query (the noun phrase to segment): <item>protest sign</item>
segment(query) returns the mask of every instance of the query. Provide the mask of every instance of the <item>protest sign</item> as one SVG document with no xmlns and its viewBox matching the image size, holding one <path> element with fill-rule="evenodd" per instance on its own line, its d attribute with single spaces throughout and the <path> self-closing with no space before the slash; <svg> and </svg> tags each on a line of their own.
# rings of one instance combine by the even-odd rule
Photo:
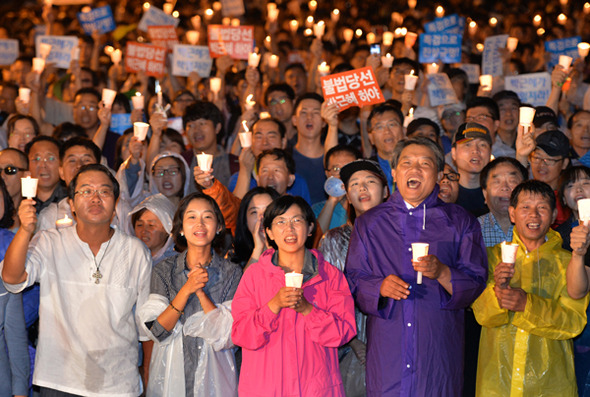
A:
<svg viewBox="0 0 590 397">
<path fill-rule="evenodd" d="M 462 36 L 458 34 L 435 33 L 433 34 L 420 34 L 419 63 L 431 63 L 441 61 L 445 63 L 457 63 L 461 61 L 461 46 Z"/>
<path fill-rule="evenodd" d="M 102 7 L 93 9 L 88 12 L 82 12 L 78 13 L 78 18 L 83 29 L 88 35 L 92 35 L 95 30 L 102 34 L 110 32 L 114 30 L 116 26 L 110 6 L 107 5 Z"/>
<path fill-rule="evenodd" d="M 253 26 L 236 26 L 238 27 L 219 25 L 208 25 L 208 43 L 211 57 L 216 58 L 228 54 L 231 58 L 247 60 L 249 54 L 253 49 L 254 45 L 253 30 Z"/>
<path fill-rule="evenodd" d="M 547 64 L 547 70 L 551 71 L 558 63 L 560 55 L 565 55 L 569 56 L 574 59 L 579 57 L 577 45 L 581 42 L 581 36 L 573 36 L 575 37 L 546 41 L 545 44 L 545 51 L 551 55 L 550 59 Z"/>
<path fill-rule="evenodd" d="M 358 107 L 385 102 L 385 100 L 377 82 L 371 66 L 350 71 L 321 77 L 321 83 L 324 99 L 330 103 L 336 102 L 340 111 L 353 106 L 360 106 Z"/>
<path fill-rule="evenodd" d="M 458 67 L 466 73 L 468 77 L 468 80 L 469 84 L 475 84 L 479 83 L 480 69 L 480 65 L 476 64 L 460 64 Z"/>
<path fill-rule="evenodd" d="M 0 39 L 0 65 L 11 65 L 18 58 L 19 52 L 19 47 L 18 40 L 14 39 Z"/>
<path fill-rule="evenodd" d="M 51 3 L 56 6 L 61 5 L 76 5 L 91 4 L 93 0 L 52 0 Z"/>
<path fill-rule="evenodd" d="M 160 77 L 164 75 L 165 73 L 166 48 L 152 45 L 135 42 L 128 42 L 126 47 L 125 58 L 125 66 L 127 71 L 130 72 L 145 71 L 148 76 Z"/>
<path fill-rule="evenodd" d="M 528 103 L 534 106 L 538 106 L 545 105 L 549 96 L 551 89 L 551 75 L 545 71 L 540 73 L 534 73 L 505 77 L 505 89 L 516 92 L 523 103 Z"/>
<path fill-rule="evenodd" d="M 426 76 L 429 80 L 428 89 L 429 100 L 432 107 L 443 105 L 458 103 L 458 100 L 447 73 L 437 73 L 435 74 L 429 74 Z"/>
<path fill-rule="evenodd" d="M 74 48 L 78 47 L 78 38 L 75 36 L 52 36 L 43 35 L 35 37 L 36 55 L 37 57 L 41 57 L 40 50 L 40 44 L 43 43 L 51 45 L 51 51 L 45 62 L 47 63 L 55 63 L 56 67 L 65 69 L 69 68 Z"/>
<path fill-rule="evenodd" d="M 245 11 L 243 0 L 221 0 L 222 7 L 221 11 L 222 11 L 223 16 L 231 17 L 244 15 Z"/>
<path fill-rule="evenodd" d="M 149 26 L 164 26 L 171 25 L 177 27 L 179 23 L 179 19 L 167 14 L 163 11 L 157 8 L 152 5 L 147 11 L 145 11 L 138 25 L 138 30 L 142 31 L 147 32 Z"/>
<path fill-rule="evenodd" d="M 464 31 L 465 23 L 465 18 L 460 16 L 456 14 L 453 14 L 446 17 L 440 18 L 436 18 L 434 21 L 424 24 L 424 28 L 426 33 L 437 33 L 458 34 L 462 35 Z"/>
<path fill-rule="evenodd" d="M 197 72 L 203 78 L 209 77 L 212 65 L 212 60 L 209 54 L 209 50 L 207 46 L 197 46 L 177 44 L 175 45 L 173 50 L 172 71 L 172 75 L 177 76 L 188 76 L 193 71 Z"/>
<path fill-rule="evenodd" d="M 502 59 L 498 50 L 498 48 L 505 48 L 509 36 L 506 34 L 502 35 L 491 36 L 485 39 L 482 60 L 482 74 L 486 75 L 499 76 L 503 76 L 503 66 Z"/>
<path fill-rule="evenodd" d="M 133 127 L 133 124 L 131 122 L 131 113 L 118 114 L 114 113 L 111 116 L 111 120 L 109 129 L 118 134 L 121 135 L 128 129 Z"/>
<path fill-rule="evenodd" d="M 152 44 L 153 44 L 159 47 L 164 47 L 171 51 L 175 44 L 179 44 L 179 42 L 174 25 L 161 26 L 150 25 L 148 28 L 148 36 Z"/>
</svg>

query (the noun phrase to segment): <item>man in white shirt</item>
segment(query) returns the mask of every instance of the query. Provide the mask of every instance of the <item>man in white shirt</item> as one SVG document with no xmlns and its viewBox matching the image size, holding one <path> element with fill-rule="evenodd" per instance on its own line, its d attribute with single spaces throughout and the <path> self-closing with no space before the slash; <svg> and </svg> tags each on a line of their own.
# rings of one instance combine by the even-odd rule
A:
<svg viewBox="0 0 590 397">
<path fill-rule="evenodd" d="M 151 254 L 139 240 L 110 227 L 119 191 L 118 183 L 105 166 L 90 163 L 82 168 L 69 185 L 68 194 L 77 222 L 75 226 L 38 232 L 31 241 L 37 220 L 33 199 L 24 199 L 19 208 L 20 227 L 7 251 L 3 264 L 2 275 L 6 288 L 12 292 L 18 292 L 36 282 L 40 282 L 40 328 L 33 383 L 41 387 L 41 396 L 62 396 L 70 394 L 92 396 L 113 395 L 135 397 L 141 393 L 141 381 L 138 369 L 138 339 L 148 340 L 138 334 L 133 308 L 141 305 L 148 299 L 151 268 Z"/>
</svg>

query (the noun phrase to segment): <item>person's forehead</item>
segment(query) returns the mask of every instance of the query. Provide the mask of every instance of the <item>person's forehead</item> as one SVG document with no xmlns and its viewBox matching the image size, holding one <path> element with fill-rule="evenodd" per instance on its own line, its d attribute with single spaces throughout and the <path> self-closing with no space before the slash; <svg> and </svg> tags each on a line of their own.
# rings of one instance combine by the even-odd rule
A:
<svg viewBox="0 0 590 397">
<path fill-rule="evenodd" d="M 260 159 L 260 167 L 265 166 L 278 166 L 287 168 L 286 167 L 286 162 L 284 158 L 279 159 L 274 155 L 266 155 Z"/>
<path fill-rule="evenodd" d="M 78 175 L 77 182 L 76 186 L 90 185 L 107 186 L 113 187 L 112 181 L 104 172 L 100 171 L 96 171 L 92 170 L 93 171 L 87 171 L 82 173 Z"/>
<path fill-rule="evenodd" d="M 15 129 L 23 130 L 26 129 L 34 129 L 34 127 L 32 123 L 29 119 L 20 119 L 16 121 L 14 125 Z"/>
<path fill-rule="evenodd" d="M 400 154 L 400 158 L 403 157 L 409 157 L 428 158 L 433 159 L 431 160 L 436 161 L 436 156 L 433 150 L 427 146 L 416 144 L 412 144 L 405 147 Z"/>
<path fill-rule="evenodd" d="M 277 133 L 279 132 L 279 128 L 277 124 L 273 121 L 270 120 L 266 121 L 260 121 L 256 123 L 253 129 L 253 133 L 268 133 L 270 132 Z"/>
<path fill-rule="evenodd" d="M 298 107 L 298 111 L 305 110 L 319 110 L 321 107 L 321 103 L 317 100 L 309 98 L 305 99 L 300 102 Z"/>
<path fill-rule="evenodd" d="M 474 107 L 467 109 L 466 113 L 467 115 L 474 114 L 480 114 L 482 113 L 491 114 L 490 110 L 487 107 L 483 106 L 478 106 Z"/>
<path fill-rule="evenodd" d="M 432 134 L 436 134 L 436 131 L 433 126 L 425 124 L 420 126 L 414 131 L 418 132 Z"/>
<path fill-rule="evenodd" d="M 520 207 L 520 204 L 525 203 L 541 203 L 550 204 L 550 199 L 546 196 L 539 193 L 532 192 L 523 190 L 518 195 L 517 200 L 518 198 L 518 203 L 517 207 Z"/>
<path fill-rule="evenodd" d="M 517 107 L 521 104 L 514 98 L 503 98 L 505 99 L 498 100 L 497 103 L 498 107 L 510 107 L 514 106 Z"/>
<path fill-rule="evenodd" d="M 22 156 L 12 150 L 0 151 L 0 166 L 12 165 L 21 168 L 26 168 L 26 162 Z"/>
<path fill-rule="evenodd" d="M 574 116 L 573 120 L 574 122 L 579 121 L 589 121 L 590 119 L 590 112 L 584 111 L 582 111 L 580 112 Z"/>
<path fill-rule="evenodd" d="M 538 147 L 537 146 L 533 152 L 534 155 L 540 157 L 552 159 L 560 160 L 563 159 L 559 156 L 551 156 L 546 153 L 542 148 Z"/>
<path fill-rule="evenodd" d="M 488 180 L 494 178 L 505 176 L 514 176 L 518 177 L 521 181 L 523 179 L 522 175 L 518 169 L 513 164 L 505 162 L 507 163 L 501 163 L 496 166 L 489 172 L 488 176 Z"/>
<path fill-rule="evenodd" d="M 47 152 L 55 154 L 59 154 L 59 149 L 57 145 L 56 146 L 53 142 L 45 141 L 38 141 L 33 144 L 30 148 L 29 153 L 29 157 L 34 154 L 37 153 Z"/>
<path fill-rule="evenodd" d="M 486 144 L 487 147 L 491 147 L 490 143 L 486 140 L 483 138 L 478 137 L 476 138 L 469 138 L 468 140 L 457 142 L 457 148 L 466 147 L 466 145 L 470 144 L 471 142 L 471 146 L 474 145 L 478 145 L 482 143 Z"/>
<path fill-rule="evenodd" d="M 88 103 L 90 102 L 98 104 L 98 100 L 95 95 L 86 93 L 87 94 L 81 94 L 76 96 L 75 101 L 77 103 L 81 103 L 83 102 Z"/>
<path fill-rule="evenodd" d="M 285 72 L 285 76 L 294 76 L 301 77 L 305 76 L 305 72 L 304 71 L 297 67 L 296 68 L 292 68 Z"/>
<path fill-rule="evenodd" d="M 95 161 L 97 160 L 94 155 L 94 152 L 90 149 L 84 146 L 78 145 L 70 147 L 66 150 L 64 154 L 64 159 L 65 157 L 78 155 L 77 156 L 87 155 L 91 155 L 92 157 Z"/>
<path fill-rule="evenodd" d="M 166 157 L 164 157 L 160 159 L 156 162 L 154 166 L 157 167 L 173 166 L 177 166 L 178 164 L 175 158 L 170 156 Z"/>
<path fill-rule="evenodd" d="M 372 124 L 376 122 L 380 122 L 394 120 L 401 122 L 399 116 L 396 112 L 388 110 L 389 111 L 382 112 L 384 113 L 376 114 L 372 119 Z"/>
<path fill-rule="evenodd" d="M 328 161 L 328 164 L 341 163 L 346 162 L 350 162 L 356 160 L 355 156 L 351 153 L 345 151 L 341 151 L 336 153 L 332 154 Z"/>
<path fill-rule="evenodd" d="M 402 63 L 393 66 L 392 71 L 399 70 L 409 70 L 413 69 L 413 65 L 409 63 Z M 416 71 L 415 74 L 417 74 Z"/>
</svg>

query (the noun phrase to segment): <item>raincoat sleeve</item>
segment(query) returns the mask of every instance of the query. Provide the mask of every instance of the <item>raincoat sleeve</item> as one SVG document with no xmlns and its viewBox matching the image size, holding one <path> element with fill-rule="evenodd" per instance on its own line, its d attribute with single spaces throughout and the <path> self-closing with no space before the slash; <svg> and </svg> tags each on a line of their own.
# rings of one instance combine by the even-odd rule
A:
<svg viewBox="0 0 590 397">
<path fill-rule="evenodd" d="M 232 320 L 231 309 L 231 301 L 227 301 L 216 305 L 217 308 L 205 314 L 202 310 L 187 318 L 183 330 L 184 334 L 188 336 L 204 338 L 205 342 L 212 346 L 214 351 L 219 351 L 224 349 L 228 349 L 234 346 L 231 337 Z"/>
<path fill-rule="evenodd" d="M 451 272 L 451 281 L 453 289 L 453 294 L 449 295 L 441 285 L 439 290 L 441 295 L 441 308 L 449 310 L 463 309 L 469 306 L 482 292 L 486 286 L 488 266 L 486 251 L 479 222 L 474 218 L 466 216 L 465 221 L 467 224 L 461 234 L 458 254 L 455 265 L 448 265 Z"/>
<path fill-rule="evenodd" d="M 366 314 L 383 318 L 388 318 L 392 311 L 396 301 L 392 299 L 380 296 L 380 288 L 385 278 L 380 276 L 375 276 L 375 272 L 371 267 L 368 260 L 368 254 L 366 246 L 363 240 L 364 237 L 357 227 L 360 222 L 356 222 L 351 236 L 345 270 L 351 291 L 360 310 Z"/>
<path fill-rule="evenodd" d="M 494 271 L 496 266 L 500 261 L 500 254 L 499 247 L 488 248 L 489 269 L 487 285 L 483 292 L 475 301 L 472 306 L 475 317 L 478 323 L 483 326 L 489 328 L 498 327 L 509 323 L 510 320 L 509 311 L 500 307 L 494 291 L 495 282 L 494 277 Z"/>
<path fill-rule="evenodd" d="M 251 267 L 244 274 L 236 292 L 232 304 L 232 314 L 233 318 L 232 333 L 232 339 L 235 345 L 252 350 L 256 350 L 265 346 L 269 341 L 271 334 L 277 331 L 279 324 L 279 315 L 272 312 L 264 298 L 261 298 L 258 288 L 262 288 L 261 285 L 266 284 L 261 280 L 257 280 L 255 269 Z"/>
<path fill-rule="evenodd" d="M 313 308 L 307 316 L 303 316 L 306 330 L 310 335 L 311 340 L 325 347 L 338 347 L 346 343 L 356 335 L 354 303 L 347 283 L 342 273 L 332 266 L 328 265 L 329 283 L 328 281 L 329 291 L 327 292 L 328 300 L 325 308 L 321 308 L 317 305 L 313 303 Z"/>
<path fill-rule="evenodd" d="M 203 190 L 204 193 L 212 197 L 217 203 L 223 215 L 227 229 L 231 230 L 233 236 L 234 235 L 237 221 L 237 216 L 241 200 L 230 192 L 222 183 L 215 179 L 213 185 L 209 188 Z"/>
</svg>

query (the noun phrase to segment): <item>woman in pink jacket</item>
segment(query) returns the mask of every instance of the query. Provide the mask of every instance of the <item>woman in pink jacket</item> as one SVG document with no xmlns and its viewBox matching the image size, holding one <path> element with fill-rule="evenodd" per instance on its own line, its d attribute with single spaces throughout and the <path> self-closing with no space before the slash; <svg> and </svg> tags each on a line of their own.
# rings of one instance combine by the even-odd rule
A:
<svg viewBox="0 0 590 397">
<path fill-rule="evenodd" d="M 232 337 L 234 344 L 242 347 L 243 356 L 239 384 L 239 396 L 345 396 L 338 364 L 337 348 L 350 340 L 356 333 L 354 314 L 354 304 L 345 278 L 339 270 L 325 261 L 319 251 L 306 249 L 312 244 L 315 227 L 315 218 L 311 209 L 303 198 L 291 196 L 282 196 L 271 203 L 265 211 L 264 224 L 269 244 L 274 248 L 264 252 L 257 263 L 251 265 L 243 276 L 235 295 L 232 305 L 233 324 Z M 292 272 L 303 274 L 303 286 L 299 288 L 285 286 L 285 275 Z"/>
</svg>

